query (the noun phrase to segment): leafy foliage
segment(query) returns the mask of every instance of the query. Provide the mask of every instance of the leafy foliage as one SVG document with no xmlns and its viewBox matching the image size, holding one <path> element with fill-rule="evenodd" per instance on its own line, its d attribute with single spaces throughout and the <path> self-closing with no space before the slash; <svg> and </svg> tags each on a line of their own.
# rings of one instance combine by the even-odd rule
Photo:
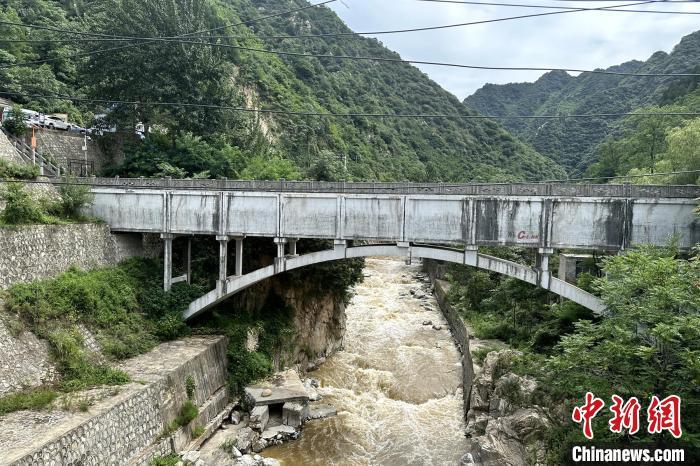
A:
<svg viewBox="0 0 700 466">
<path fill-rule="evenodd" d="M 450 302 L 470 323 L 477 337 L 484 339 L 499 339 L 519 348 L 539 352 L 549 352 L 558 342 L 562 335 L 572 332 L 576 321 L 583 318 L 592 319 L 591 311 L 570 302 L 560 303 L 558 297 L 542 289 L 516 279 L 464 266 L 450 265 L 447 277 L 452 284 L 448 298 Z M 534 263 L 534 252 L 525 250 L 494 248 L 492 254 L 515 262 Z M 552 261 L 552 266 L 556 266 L 556 261 Z"/>
<path fill-rule="evenodd" d="M 4 210 L 1 214 L 0 219 L 3 223 L 14 225 L 19 224 L 44 223 L 45 218 L 41 208 L 40 204 L 31 197 L 22 184 L 18 183 L 8 183 L 0 194 L 0 198 L 5 202 L 5 206 Z"/>
<path fill-rule="evenodd" d="M 29 180 L 35 180 L 39 175 L 39 171 L 38 167 L 34 165 L 13 163 L 9 162 L 4 159 L 0 159 L 0 179 Z"/>
<path fill-rule="evenodd" d="M 27 131 L 27 126 L 24 121 L 24 117 L 19 108 L 13 107 L 8 117 L 3 120 L 2 125 L 4 129 L 12 135 L 16 137 L 21 137 L 25 135 Z"/>
</svg>

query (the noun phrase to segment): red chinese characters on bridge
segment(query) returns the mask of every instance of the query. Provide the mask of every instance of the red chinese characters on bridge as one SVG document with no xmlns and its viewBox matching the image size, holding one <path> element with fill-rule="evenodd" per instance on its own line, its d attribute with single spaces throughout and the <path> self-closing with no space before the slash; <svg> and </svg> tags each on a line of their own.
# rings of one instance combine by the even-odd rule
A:
<svg viewBox="0 0 700 466">
<path fill-rule="evenodd" d="M 676 438 L 682 437 L 680 404 L 682 400 L 676 395 L 672 395 L 662 400 L 653 395 L 647 410 L 648 434 L 658 434 L 667 431 Z M 637 398 L 633 397 L 626 401 L 618 395 L 612 395 L 612 403 L 610 410 L 613 415 L 608 424 L 611 432 L 621 433 L 626 429 L 631 436 L 640 431 L 640 419 L 641 404 Z M 594 439 L 592 422 L 605 405 L 603 400 L 588 392 L 585 396 L 584 405 L 575 407 L 572 413 L 572 421 L 582 424 L 583 435 L 588 439 Z"/>
</svg>

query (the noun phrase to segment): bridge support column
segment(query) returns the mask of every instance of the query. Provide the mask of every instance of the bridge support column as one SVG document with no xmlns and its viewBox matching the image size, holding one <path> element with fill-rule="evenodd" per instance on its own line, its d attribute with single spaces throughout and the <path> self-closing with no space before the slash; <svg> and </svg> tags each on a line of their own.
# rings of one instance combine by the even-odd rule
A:
<svg viewBox="0 0 700 466">
<path fill-rule="evenodd" d="M 470 245 L 466 245 L 464 251 L 464 264 L 469 266 L 476 267 L 478 266 L 478 246 Z"/>
<path fill-rule="evenodd" d="M 298 238 L 293 238 L 295 239 L 289 239 L 289 256 L 293 256 L 294 257 L 298 256 L 297 251 L 297 244 Z"/>
<path fill-rule="evenodd" d="M 192 237 L 188 237 L 187 242 L 187 247 L 186 262 L 185 266 L 186 270 L 186 280 L 188 284 L 192 284 L 192 270 L 191 263 L 192 241 Z"/>
<path fill-rule="evenodd" d="M 537 263 L 536 268 L 538 276 L 538 282 L 539 286 L 545 289 L 550 289 L 550 281 L 551 275 L 549 266 L 549 262 L 550 256 L 554 253 L 554 249 L 550 248 L 539 248 L 537 256 Z"/>
<path fill-rule="evenodd" d="M 403 251 L 401 252 L 405 252 L 406 258 L 405 260 L 407 265 L 411 265 L 412 258 L 411 253 L 411 247 L 410 242 L 397 242 L 397 247 Z"/>
<path fill-rule="evenodd" d="M 243 276 L 243 241 L 244 237 L 235 237 L 235 276 Z"/>
<path fill-rule="evenodd" d="M 164 241 L 164 291 L 169 291 L 172 287 L 172 256 L 173 240 L 175 236 L 172 234 L 161 234 L 161 237 Z"/>
<path fill-rule="evenodd" d="M 219 243 L 219 276 L 217 282 L 217 296 L 223 296 L 226 294 L 226 282 L 228 274 L 228 242 L 232 239 L 228 236 L 216 236 L 216 238 Z"/>
<path fill-rule="evenodd" d="M 277 256 L 274 261 L 275 274 L 279 273 L 284 272 L 286 268 L 285 247 L 288 240 L 285 238 L 276 237 L 278 238 L 274 238 L 274 242 L 277 246 Z"/>
<path fill-rule="evenodd" d="M 347 248 L 347 241 L 345 240 L 334 240 L 334 250 L 341 250 L 345 251 Z"/>
</svg>

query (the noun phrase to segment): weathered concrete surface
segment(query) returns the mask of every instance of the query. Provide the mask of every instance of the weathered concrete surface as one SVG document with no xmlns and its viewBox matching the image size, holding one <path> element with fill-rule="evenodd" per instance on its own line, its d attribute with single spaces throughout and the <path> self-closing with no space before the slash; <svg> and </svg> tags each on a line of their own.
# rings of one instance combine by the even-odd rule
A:
<svg viewBox="0 0 700 466">
<path fill-rule="evenodd" d="M 0 227 L 0 289 L 5 289 L 16 283 L 48 278 L 64 272 L 73 266 L 84 269 L 113 265 L 127 258 L 143 255 L 140 234 L 111 234 L 108 226 L 103 224 L 74 224 L 72 225 L 38 225 L 7 227 Z"/>
<path fill-rule="evenodd" d="M 71 464 L 102 465 L 148 464 L 151 458 L 170 453 L 185 446 L 191 438 L 191 430 L 197 426 L 204 426 L 221 412 L 227 404 L 226 337 L 194 337 L 161 345 L 149 353 L 124 362 L 121 366 L 132 378 L 133 382 L 124 386 L 76 394 L 75 397 L 93 397 L 96 401 L 87 412 L 73 412 L 64 410 L 60 404 L 53 411 L 31 412 L 17 412 L 4 416 L 1 421 L 3 428 L 0 437 L 0 464 L 18 466 L 41 464 L 67 465 Z M 200 415 L 189 425 L 164 438 L 160 438 L 166 426 L 173 421 L 186 400 L 185 381 L 190 374 L 195 380 L 194 400 L 200 408 Z"/>
<path fill-rule="evenodd" d="M 643 191 L 635 191 L 640 197 L 551 196 L 510 196 L 458 195 L 308 193 L 161 189 L 104 187 L 94 186 L 95 202 L 88 212 L 106 221 L 114 230 L 164 233 L 383 241 L 485 246 L 506 245 L 539 248 L 605 249 L 616 250 L 642 243 L 664 244 L 671 235 L 679 235 L 680 248 L 689 248 L 700 241 L 700 223 L 694 214 L 695 202 L 693 197 L 685 197 L 691 188 L 665 191 L 678 197 L 642 197 Z M 144 180 L 142 184 L 152 183 L 157 186 L 158 180 Z M 572 188 L 587 193 L 585 186 Z"/>
<path fill-rule="evenodd" d="M 246 388 L 245 393 L 252 405 L 258 406 L 278 404 L 282 404 L 288 402 L 301 402 L 308 403 L 309 397 L 307 392 L 296 371 L 292 370 L 288 370 L 276 374 L 271 380 Z"/>
</svg>

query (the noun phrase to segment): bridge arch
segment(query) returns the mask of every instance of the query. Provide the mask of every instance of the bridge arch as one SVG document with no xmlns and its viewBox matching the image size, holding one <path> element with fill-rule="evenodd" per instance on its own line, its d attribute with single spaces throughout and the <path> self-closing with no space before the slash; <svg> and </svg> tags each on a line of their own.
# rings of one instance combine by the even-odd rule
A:
<svg viewBox="0 0 700 466">
<path fill-rule="evenodd" d="M 599 298 L 571 284 L 552 276 L 547 266 L 548 261 L 536 268 L 531 267 L 484 254 L 479 254 L 477 250 L 459 250 L 430 245 L 420 246 L 407 244 L 373 245 L 347 247 L 345 241 L 337 241 L 334 248 L 297 256 L 288 256 L 277 258 L 274 264 L 243 275 L 231 276 L 224 281 L 220 281 L 215 289 L 191 303 L 183 315 L 184 320 L 192 319 L 237 293 L 255 284 L 279 274 L 314 264 L 351 258 L 385 256 L 391 257 L 431 259 L 472 266 L 518 279 L 547 289 L 556 294 L 579 304 L 598 314 L 604 314 L 606 307 Z"/>
</svg>

